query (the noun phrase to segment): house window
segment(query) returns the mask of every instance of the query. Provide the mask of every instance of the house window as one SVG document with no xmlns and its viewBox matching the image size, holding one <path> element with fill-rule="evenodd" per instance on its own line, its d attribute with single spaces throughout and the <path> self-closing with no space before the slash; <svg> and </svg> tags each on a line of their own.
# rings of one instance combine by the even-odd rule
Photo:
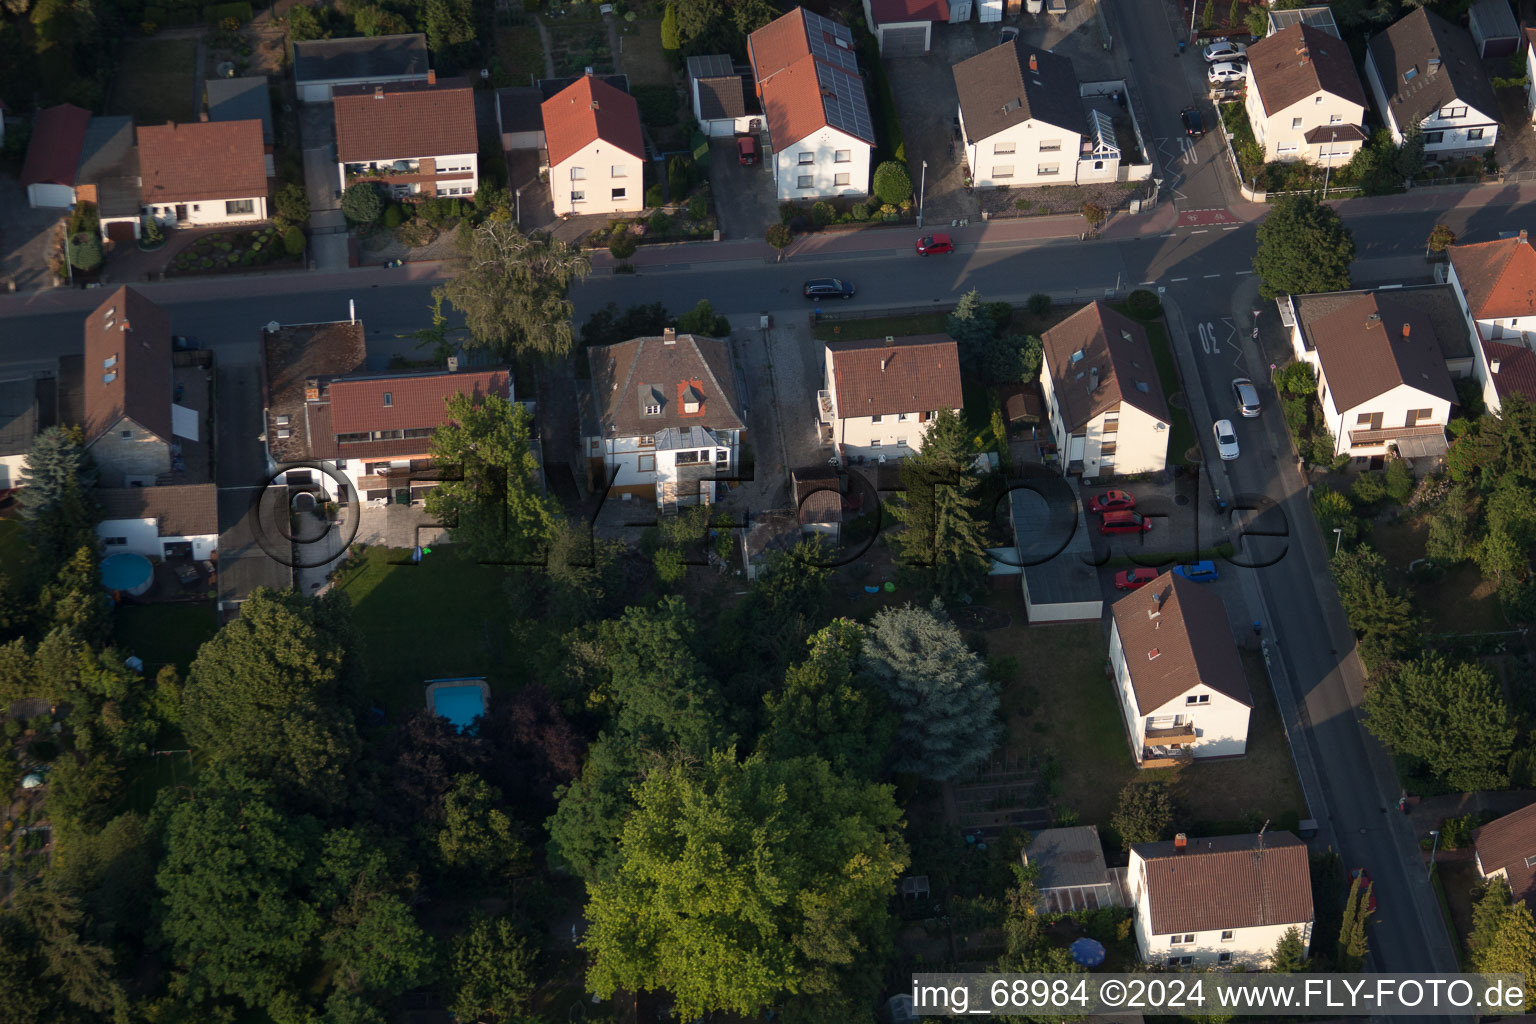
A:
<svg viewBox="0 0 1536 1024">
<path fill-rule="evenodd" d="M 902 412 L 898 414 L 898 422 L 907 422 L 911 414 Z"/>
<path fill-rule="evenodd" d="M 1443 108 L 1440 113 L 1441 119 L 1454 119 L 1466 116 L 1467 112 L 1467 107 L 1463 106 L 1461 107 L 1451 107 Z"/>
<path fill-rule="evenodd" d="M 585 169 L 582 167 L 572 167 L 570 170 L 570 181 L 585 180 Z"/>
<path fill-rule="evenodd" d="M 995 179 L 1011 179 L 1014 175 L 1014 167 L 1011 165 L 998 165 L 993 167 L 992 176 Z"/>
<path fill-rule="evenodd" d="M 1303 119 L 1299 117 L 1292 118 L 1291 126 L 1292 130 L 1297 130 L 1302 129 Z"/>
<path fill-rule="evenodd" d="M 882 445 L 882 440 L 878 439 L 871 440 L 871 448 L 880 448 Z"/>
<path fill-rule="evenodd" d="M 388 392 L 383 392 L 383 405 L 387 408 L 393 406 L 392 393 Z"/>
<path fill-rule="evenodd" d="M 610 172 L 611 178 L 620 178 L 627 177 L 627 168 L 623 165 L 612 165 Z"/>
<path fill-rule="evenodd" d="M 1210 699 L 1208 694 L 1200 694 L 1196 695 L 1188 695 L 1186 698 L 1186 706 L 1200 705 L 1204 705 L 1208 704 Z"/>
<path fill-rule="evenodd" d="M 1330 114 L 1329 124 L 1334 125 L 1342 123 L 1342 115 L 1336 114 Z"/>
<path fill-rule="evenodd" d="M 1442 131 L 1428 132 L 1423 134 L 1423 139 L 1426 145 L 1432 145 L 1441 144 L 1444 140 L 1445 133 Z"/>
<path fill-rule="evenodd" d="M 851 162 L 851 150 L 836 150 L 834 156 L 834 163 L 847 163 Z"/>
<path fill-rule="evenodd" d="M 370 438 L 369 432 L 352 432 L 348 433 L 337 434 L 337 440 L 338 444 L 345 443 L 352 443 L 367 442 Z"/>
<path fill-rule="evenodd" d="M 571 199 L 572 203 L 585 202 L 585 192 L 582 190 L 573 190 L 571 193 Z"/>
<path fill-rule="evenodd" d="M 999 142 L 994 144 L 993 151 L 995 155 L 1013 155 L 1016 151 L 1016 144 L 1013 142 Z"/>
<path fill-rule="evenodd" d="M 638 472 L 655 472 L 655 454 L 641 454 L 638 459 Z"/>
<path fill-rule="evenodd" d="M 1528 868 L 1536 867 L 1536 856 L 1525 857 L 1525 866 Z"/>
<path fill-rule="evenodd" d="M 895 443 L 900 447 L 907 447 L 908 445 L 907 439 L 903 438 L 898 438 Z"/>
<path fill-rule="evenodd" d="M 798 154 L 798 165 L 809 165 L 814 163 L 814 154 L 810 152 L 802 152 Z"/>
<path fill-rule="evenodd" d="M 1314 97 L 1314 104 L 1319 105 L 1323 102 L 1323 95 L 1318 95 Z"/>
<path fill-rule="evenodd" d="M 645 408 L 645 414 L 652 416 L 659 415 L 661 411 L 660 404 L 647 404 Z"/>
<path fill-rule="evenodd" d="M 1405 83 L 1414 79 L 1418 74 L 1418 69 L 1415 67 L 1411 67 L 1403 72 L 1403 79 Z"/>
<path fill-rule="evenodd" d="M 1474 129 L 1468 129 L 1467 136 L 1468 141 L 1474 141 L 1481 140 L 1484 136 L 1484 128 L 1478 128 Z"/>
<path fill-rule="evenodd" d="M 1059 175 L 1059 164 L 1039 164 L 1037 170 L 1037 174 L 1041 176 Z"/>
<path fill-rule="evenodd" d="M 1297 151 L 1298 146 L 1294 144 L 1277 146 L 1277 155 L 1295 154 Z"/>
<path fill-rule="evenodd" d="M 813 175 L 799 175 L 797 179 L 797 187 L 801 189 L 808 189 L 813 187 Z"/>
<path fill-rule="evenodd" d="M 412 428 L 404 430 L 404 439 L 424 439 L 429 438 L 432 434 L 432 428 Z"/>
<path fill-rule="evenodd" d="M 1223 952 L 1218 955 L 1218 964 L 1229 964 L 1232 959 L 1232 954 L 1229 952 Z"/>
<path fill-rule="evenodd" d="M 1409 410 L 1406 415 L 1405 425 L 1409 427 L 1415 426 L 1422 421 L 1426 422 L 1432 420 L 1434 413 L 1433 409 L 1418 409 L 1416 410 Z"/>
<path fill-rule="evenodd" d="M 728 465 L 729 459 L 729 453 L 727 449 L 717 449 L 715 454 L 717 466 L 722 467 Z"/>
<path fill-rule="evenodd" d="M 1378 412 L 1376 413 L 1366 413 L 1357 415 L 1357 427 L 1364 427 L 1370 430 L 1377 430 L 1381 429 L 1383 421 L 1383 414 Z"/>
<path fill-rule="evenodd" d="M 1044 140 L 1039 145 L 1039 152 L 1057 152 L 1061 150 L 1061 140 L 1056 139 L 1054 140 Z"/>
<path fill-rule="evenodd" d="M 121 439 L 127 440 L 131 440 L 134 435 L 132 430 L 121 430 L 120 435 Z"/>
<path fill-rule="evenodd" d="M 1192 944 L 1196 936 L 1192 933 L 1186 933 L 1184 934 L 1176 934 L 1171 937 L 1171 945 L 1177 945 Z"/>
<path fill-rule="evenodd" d="M 126 537 L 107 537 L 102 539 L 105 545 L 125 545 L 127 541 Z"/>
<path fill-rule="evenodd" d="M 1102 170 L 1104 165 L 1104 161 L 1098 160 L 1094 162 L 1094 170 Z"/>
<path fill-rule="evenodd" d="M 875 414 L 871 417 L 872 423 L 878 424 L 883 421 L 883 414 Z"/>
<path fill-rule="evenodd" d="M 653 448 L 655 443 L 654 435 L 641 435 L 638 439 L 638 446 L 644 448 Z"/>
<path fill-rule="evenodd" d="M 1230 942 L 1235 940 L 1235 930 L 1223 930 L 1221 933 L 1221 942 Z"/>
<path fill-rule="evenodd" d="M 614 200 L 621 200 L 626 198 L 627 194 L 627 189 L 622 187 L 611 189 L 611 198 Z"/>
<path fill-rule="evenodd" d="M 835 175 L 834 182 L 835 186 L 846 186 L 850 185 L 850 175 L 847 173 L 839 173 Z"/>
<path fill-rule="evenodd" d="M 242 200 L 233 200 L 225 202 L 225 209 L 226 215 L 248 215 L 254 213 L 254 200 L 250 199 L 244 199 Z"/>
</svg>

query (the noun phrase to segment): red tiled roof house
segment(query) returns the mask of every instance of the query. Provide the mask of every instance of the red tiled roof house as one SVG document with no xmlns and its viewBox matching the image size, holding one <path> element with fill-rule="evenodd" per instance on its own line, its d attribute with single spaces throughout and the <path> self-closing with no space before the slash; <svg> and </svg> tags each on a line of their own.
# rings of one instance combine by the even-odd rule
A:
<svg viewBox="0 0 1536 1024">
<path fill-rule="evenodd" d="M 822 441 L 834 444 L 843 459 L 864 458 L 879 461 L 903 458 L 921 450 L 930 422 L 942 408 L 960 413 L 963 403 L 957 343 L 944 335 L 927 335 L 831 343 L 824 348 L 824 388 L 818 392 L 818 412 Z"/>
<path fill-rule="evenodd" d="M 439 81 L 429 69 L 426 80 L 386 84 L 337 86 L 333 88 L 339 188 L 368 180 L 386 187 L 394 198 L 410 196 L 473 196 L 478 187 L 478 142 L 472 89 L 464 78 Z"/>
<path fill-rule="evenodd" d="M 165 223 L 187 226 L 261 222 L 268 218 L 268 187 L 262 121 L 252 119 L 141 126 L 137 130 L 143 212 Z"/>
<path fill-rule="evenodd" d="M 870 154 L 875 141 L 872 120 L 852 38 L 848 27 L 798 7 L 748 36 L 748 54 L 771 141 L 778 199 L 791 200 L 867 194 L 870 186 Z"/>
<path fill-rule="evenodd" d="M 1132 845 L 1126 879 L 1132 897 L 1138 946 L 1144 961 L 1171 969 L 1262 967 L 1290 928 L 1298 931 L 1305 950 L 1309 949 L 1315 916 L 1307 846 L 1289 831 L 1267 831 L 1263 833 L 1200 838 L 1180 834 L 1170 841 Z"/>
<path fill-rule="evenodd" d="M 1484 879 L 1502 878 L 1510 887 L 1513 901 L 1526 901 L 1528 907 L 1536 898 L 1536 804 L 1531 804 L 1482 826 L 1474 834 L 1477 868 Z"/>
<path fill-rule="evenodd" d="M 1248 85 L 1244 102 L 1250 123 L 1267 161 L 1303 161 L 1342 168 L 1367 139 L 1362 129 L 1366 104 L 1365 92 L 1353 64 L 1349 49 L 1338 37 L 1299 21 L 1249 46 Z"/>
<path fill-rule="evenodd" d="M 579 79 L 543 103 L 541 109 L 549 166 L 549 179 L 554 212 L 561 216 L 641 211 L 644 205 L 644 164 L 645 150 L 637 101 L 627 93 L 590 74 Z"/>
<path fill-rule="evenodd" d="M 1536 253 L 1524 228 L 1514 238 L 1448 247 L 1448 262 L 1436 270 L 1452 286 L 1471 337 L 1474 360 L 1473 373 L 1482 387 L 1485 407 L 1497 413 L 1503 398 L 1510 393 L 1520 393 L 1529 401 L 1536 402 L 1536 275 Z"/>
<path fill-rule="evenodd" d="M 679 334 L 669 327 L 660 337 L 641 337 L 614 345 L 589 347 L 590 391 L 583 396 L 583 432 L 590 486 L 620 498 L 634 497 L 655 501 L 659 511 L 674 512 L 681 506 L 713 503 L 718 482 L 735 477 L 746 427 L 742 413 L 741 388 L 727 341 L 697 335 Z"/>
</svg>

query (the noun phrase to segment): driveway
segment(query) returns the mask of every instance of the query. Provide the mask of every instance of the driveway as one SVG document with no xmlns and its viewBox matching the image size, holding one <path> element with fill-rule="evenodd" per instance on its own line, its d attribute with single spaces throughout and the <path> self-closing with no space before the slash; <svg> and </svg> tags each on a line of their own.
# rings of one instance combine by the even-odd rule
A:
<svg viewBox="0 0 1536 1024">
<path fill-rule="evenodd" d="M 340 213 L 335 156 L 333 106 L 329 103 L 312 103 L 300 106 L 300 122 L 306 192 L 310 202 L 310 258 L 319 270 L 343 270 L 349 266 L 345 217 Z"/>
<path fill-rule="evenodd" d="M 62 219 L 64 211 L 56 209 L 34 209 L 28 206 L 25 190 L 13 176 L 0 176 L 0 288 L 9 287 L 12 282 L 18 291 L 33 290 L 52 286 L 52 276 L 47 264 L 54 226 Z"/>
<path fill-rule="evenodd" d="M 768 165 L 761 161 L 749 167 L 740 166 L 733 138 L 711 140 L 710 165 L 711 185 L 722 238 L 741 238 L 762 239 L 768 225 L 779 222 L 778 205 L 772 174 Z"/>
</svg>

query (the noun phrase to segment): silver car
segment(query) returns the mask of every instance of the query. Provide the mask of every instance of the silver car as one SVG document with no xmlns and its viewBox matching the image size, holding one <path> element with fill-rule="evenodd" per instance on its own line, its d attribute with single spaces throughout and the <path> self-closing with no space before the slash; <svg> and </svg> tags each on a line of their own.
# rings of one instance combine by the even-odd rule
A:
<svg viewBox="0 0 1536 1024">
<path fill-rule="evenodd" d="M 1222 40 L 1206 45 L 1202 50 L 1205 62 L 1212 63 L 1223 61 L 1240 61 L 1246 59 L 1246 48 L 1243 44 L 1228 40 Z"/>
<path fill-rule="evenodd" d="M 1239 445 L 1232 422 L 1226 419 L 1220 419 L 1213 424 L 1213 434 L 1219 457 L 1223 461 L 1236 460 L 1239 456 Z"/>
<path fill-rule="evenodd" d="M 1260 401 L 1255 387 L 1249 378 L 1237 378 L 1231 381 L 1231 390 L 1242 418 L 1258 418 L 1261 413 Z"/>
<path fill-rule="evenodd" d="M 1208 75 L 1209 81 L 1213 84 L 1226 84 L 1236 82 L 1243 79 L 1246 73 L 1244 64 L 1232 62 L 1215 63 L 1209 68 Z"/>
</svg>

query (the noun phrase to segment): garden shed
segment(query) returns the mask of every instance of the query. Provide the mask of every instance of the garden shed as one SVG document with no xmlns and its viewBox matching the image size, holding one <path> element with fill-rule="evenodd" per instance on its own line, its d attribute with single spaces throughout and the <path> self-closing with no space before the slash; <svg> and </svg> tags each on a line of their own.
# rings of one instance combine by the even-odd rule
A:
<svg viewBox="0 0 1536 1024">
<path fill-rule="evenodd" d="M 1469 9 L 1469 27 L 1480 57 L 1485 59 L 1512 55 L 1516 53 L 1520 43 L 1520 30 L 1508 0 L 1477 0 Z"/>
<path fill-rule="evenodd" d="M 1015 553 L 1021 568 L 1022 591 L 1029 623 L 1085 621 L 1098 621 L 1103 613 L 1102 588 L 1093 564 L 1093 551 L 1079 501 L 1048 502 L 1042 492 L 1019 486 L 1010 492 L 1010 510 L 1015 538 Z M 1051 493 L 1050 489 L 1042 486 L 1041 491 Z"/>
</svg>

